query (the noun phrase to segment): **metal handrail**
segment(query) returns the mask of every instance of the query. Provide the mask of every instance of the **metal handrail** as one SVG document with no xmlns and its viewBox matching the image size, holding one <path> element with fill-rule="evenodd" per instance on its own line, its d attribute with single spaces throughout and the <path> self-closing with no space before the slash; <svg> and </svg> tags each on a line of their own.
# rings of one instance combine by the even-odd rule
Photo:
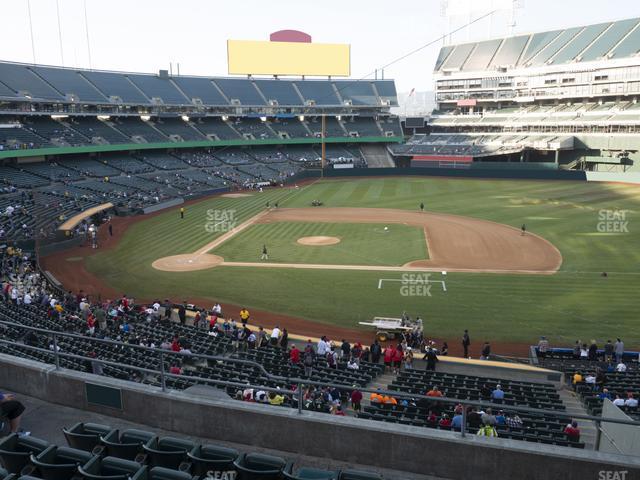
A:
<svg viewBox="0 0 640 480">
<path fill-rule="evenodd" d="M 248 360 L 236 359 L 228 357 L 173 352 L 103 339 L 96 339 L 80 335 L 53 331 L 6 321 L 0 321 L 1 324 L 45 333 L 53 337 L 54 351 L 9 340 L 0 339 L 0 344 L 10 345 L 54 355 L 55 369 L 61 369 L 59 359 L 66 357 L 154 374 L 161 375 L 162 390 L 166 392 L 165 378 L 170 377 L 187 380 L 195 380 L 216 385 L 258 389 L 283 393 L 293 395 L 298 394 L 298 411 L 302 413 L 302 389 L 303 385 L 335 388 L 343 391 L 348 386 L 327 382 L 322 382 L 296 377 L 285 377 L 271 374 L 265 370 L 261 364 Z M 297 386 L 296 390 L 281 389 L 250 383 L 228 382 L 220 380 L 216 380 L 194 375 L 174 374 L 169 373 L 164 370 L 164 358 L 166 354 L 181 356 L 188 358 L 201 358 L 209 360 L 246 364 L 259 368 L 268 380 L 281 381 Z M 160 357 L 160 370 L 156 370 L 89 357 L 61 352 L 57 348 L 57 340 L 59 336 L 70 337 L 87 341 L 92 341 L 133 348 L 151 352 Z M 409 394 L 392 390 L 357 388 L 363 393 L 372 393 L 383 394 L 399 398 L 415 400 L 424 399 L 434 403 L 459 404 L 463 405 L 463 419 L 461 433 L 465 437 L 466 429 L 466 413 L 467 407 L 485 407 L 542 416 L 560 417 L 591 421 L 598 423 L 603 422 L 635 426 L 640 426 L 640 421 L 624 420 L 561 412 L 554 410 L 549 410 L 479 401 L 449 397 L 430 397 L 425 395 Z"/>
</svg>

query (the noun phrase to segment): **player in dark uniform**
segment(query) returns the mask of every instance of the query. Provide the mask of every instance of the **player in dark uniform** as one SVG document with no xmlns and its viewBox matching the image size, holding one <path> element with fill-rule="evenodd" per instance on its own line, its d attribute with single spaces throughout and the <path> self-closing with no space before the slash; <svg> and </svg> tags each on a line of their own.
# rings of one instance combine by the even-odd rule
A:
<svg viewBox="0 0 640 480">
<path fill-rule="evenodd" d="M 526 234 L 526 225 L 524 224 L 522 224 L 521 229 L 521 235 L 525 236 L 524 235 Z"/>
<path fill-rule="evenodd" d="M 261 260 L 268 260 L 268 253 L 266 245 L 263 245 L 262 253 L 261 258 Z"/>
<path fill-rule="evenodd" d="M 424 204 L 422 201 L 420 204 L 420 209 L 423 213 L 424 209 Z"/>
</svg>

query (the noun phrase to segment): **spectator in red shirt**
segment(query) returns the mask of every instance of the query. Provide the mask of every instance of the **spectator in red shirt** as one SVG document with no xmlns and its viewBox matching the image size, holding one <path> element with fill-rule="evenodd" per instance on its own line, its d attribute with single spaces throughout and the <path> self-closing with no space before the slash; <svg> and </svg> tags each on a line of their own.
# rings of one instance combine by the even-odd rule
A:
<svg viewBox="0 0 640 480">
<path fill-rule="evenodd" d="M 450 429 L 451 427 L 451 420 L 447 414 L 443 414 L 441 419 L 439 422 L 439 427 L 442 429 Z"/>
<path fill-rule="evenodd" d="M 361 410 L 361 403 L 363 396 L 362 392 L 361 392 L 357 389 L 356 389 L 352 391 L 350 398 L 353 410 L 356 412 L 360 412 Z"/>
<path fill-rule="evenodd" d="M 214 312 L 212 312 L 210 316 L 209 325 L 209 331 L 211 332 L 215 329 L 217 325 L 218 317 L 216 313 Z"/>
<path fill-rule="evenodd" d="M 176 375 L 180 375 L 182 372 L 180 367 L 176 364 L 172 364 L 172 365 L 170 368 L 170 373 Z"/>
<path fill-rule="evenodd" d="M 429 411 L 429 413 L 427 417 L 427 423 L 429 427 L 434 428 L 437 426 L 438 422 L 437 416 L 436 415 L 433 411 Z"/>
<path fill-rule="evenodd" d="M 579 442 L 580 440 L 580 430 L 578 427 L 577 421 L 573 420 L 572 422 L 565 427 L 564 432 L 569 440 L 575 442 Z"/>
<path fill-rule="evenodd" d="M 393 363 L 394 373 L 398 374 L 401 368 L 404 356 L 401 345 L 398 345 L 393 354 Z"/>
<path fill-rule="evenodd" d="M 393 359 L 395 354 L 395 349 L 393 345 L 388 346 L 384 351 L 384 356 L 385 374 L 388 368 L 391 371 Z"/>
<path fill-rule="evenodd" d="M 292 345 L 292 347 L 289 353 L 289 357 L 290 361 L 293 365 L 295 365 L 299 364 L 300 360 L 300 350 L 294 345 Z"/>
<path fill-rule="evenodd" d="M 179 343 L 179 338 L 176 336 L 175 336 L 171 344 L 171 350 L 175 352 L 180 352 L 181 348 L 180 341 Z"/>
</svg>

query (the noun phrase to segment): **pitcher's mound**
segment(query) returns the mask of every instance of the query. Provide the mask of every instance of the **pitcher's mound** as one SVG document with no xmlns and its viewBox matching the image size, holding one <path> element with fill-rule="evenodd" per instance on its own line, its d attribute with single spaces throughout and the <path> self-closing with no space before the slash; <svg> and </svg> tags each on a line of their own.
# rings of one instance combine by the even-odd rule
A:
<svg viewBox="0 0 640 480">
<path fill-rule="evenodd" d="M 221 264 L 224 260 L 222 257 L 211 254 L 197 254 L 185 254 L 166 257 L 156 260 L 152 263 L 152 267 L 158 270 L 173 272 L 182 272 L 193 271 L 211 268 Z"/>
<path fill-rule="evenodd" d="M 326 236 L 309 236 L 307 237 L 302 237 L 297 240 L 298 244 L 310 246 L 323 246 L 332 245 L 340 243 L 340 239 L 336 237 Z"/>
<path fill-rule="evenodd" d="M 252 194 L 240 193 L 229 193 L 221 195 L 222 197 L 231 198 L 240 198 L 253 196 Z"/>
</svg>

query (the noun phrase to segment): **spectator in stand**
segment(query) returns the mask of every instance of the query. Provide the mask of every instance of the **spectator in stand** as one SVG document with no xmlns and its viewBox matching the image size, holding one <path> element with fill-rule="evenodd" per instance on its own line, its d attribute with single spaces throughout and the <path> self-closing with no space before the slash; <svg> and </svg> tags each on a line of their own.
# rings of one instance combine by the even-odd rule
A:
<svg viewBox="0 0 640 480">
<path fill-rule="evenodd" d="M 315 365 L 316 361 L 316 355 L 311 344 L 310 339 L 304 351 L 303 359 L 304 371 L 306 377 L 311 377 L 313 369 Z"/>
<path fill-rule="evenodd" d="M 614 353 L 614 346 L 611 340 L 607 340 L 607 341 L 604 347 L 604 352 L 605 362 L 609 363 L 612 361 Z"/>
<path fill-rule="evenodd" d="M 387 371 L 392 371 L 392 364 L 395 352 L 395 349 L 393 345 L 389 345 L 384 351 L 384 359 L 385 373 L 389 372 Z"/>
<path fill-rule="evenodd" d="M 576 443 L 580 441 L 580 430 L 578 427 L 577 421 L 573 420 L 572 422 L 565 427 L 564 432 L 567 437 L 569 441 L 576 442 Z"/>
<path fill-rule="evenodd" d="M 279 342 L 278 342 L 280 347 L 285 351 L 287 350 L 288 346 L 288 332 L 286 328 L 283 328 L 282 332 L 280 336 Z"/>
<path fill-rule="evenodd" d="M 327 337 L 323 336 L 319 341 L 317 347 L 317 352 L 318 356 L 323 357 L 325 357 L 327 353 L 330 349 L 330 344 Z"/>
<path fill-rule="evenodd" d="M 506 425 L 506 418 L 503 410 L 500 410 L 496 416 L 495 415 L 496 423 L 499 426 Z"/>
<path fill-rule="evenodd" d="M 449 355 L 448 354 L 448 346 L 447 342 L 443 342 L 442 348 L 440 354 L 440 355 L 445 356 Z"/>
<path fill-rule="evenodd" d="M 10 433 L 18 433 L 20 429 L 20 422 L 25 409 L 24 405 L 20 402 L 11 394 L 0 392 L 0 411 L 3 417 L 9 419 Z M 29 435 L 29 432 L 22 432 L 23 435 Z"/>
<path fill-rule="evenodd" d="M 624 403 L 625 407 L 632 408 L 637 408 L 638 406 L 638 400 L 635 398 L 633 393 L 629 392 L 627 395 L 627 398 Z"/>
<path fill-rule="evenodd" d="M 499 385 L 496 385 L 496 389 L 492 391 L 491 397 L 493 402 L 496 403 L 502 403 L 504 400 L 504 392 L 501 388 L 501 384 L 497 384 Z"/>
<path fill-rule="evenodd" d="M 614 399 L 612 403 L 616 406 L 621 407 L 625 405 L 625 400 L 621 398 L 620 394 L 616 394 L 616 398 Z"/>
<path fill-rule="evenodd" d="M 442 429 L 450 430 L 451 428 L 452 422 L 447 413 L 443 414 L 439 422 L 439 427 Z"/>
<path fill-rule="evenodd" d="M 598 398 L 602 400 L 607 399 L 611 400 L 611 396 L 607 388 L 604 388 L 600 394 L 599 393 Z"/>
<path fill-rule="evenodd" d="M 435 351 L 436 350 L 430 347 L 427 347 L 427 350 L 422 360 L 426 360 L 426 370 L 429 371 L 435 371 L 436 369 L 436 363 L 439 361 Z"/>
<path fill-rule="evenodd" d="M 292 344 L 292 347 L 289 353 L 289 359 L 291 364 L 294 365 L 298 365 L 300 361 L 300 351 L 296 346 L 295 344 Z"/>
<path fill-rule="evenodd" d="M 488 425 L 495 426 L 497 423 L 496 417 L 493 414 L 491 408 L 487 408 L 487 409 L 484 414 L 481 415 L 481 418 L 484 425 Z"/>
<path fill-rule="evenodd" d="M 549 349 L 549 343 L 545 336 L 542 336 L 538 344 L 538 355 L 543 359 L 545 358 L 547 353 Z"/>
<path fill-rule="evenodd" d="M 239 313 L 241 321 L 243 325 L 243 326 L 247 324 L 250 319 L 250 314 L 248 310 L 244 307 L 242 307 Z"/>
<path fill-rule="evenodd" d="M 589 355 L 588 349 L 586 343 L 584 345 L 583 343 L 580 349 L 580 359 L 583 360 L 587 360 Z"/>
<path fill-rule="evenodd" d="M 350 399 L 352 407 L 355 412 L 360 412 L 361 410 L 361 404 L 363 397 L 363 396 L 362 392 L 357 389 L 355 385 L 354 386 L 354 390 L 351 392 Z"/>
<path fill-rule="evenodd" d="M 275 347 L 278 343 L 281 332 L 279 328 L 280 327 L 276 325 L 273 329 L 270 336 L 270 345 Z"/>
<path fill-rule="evenodd" d="M 350 370 L 359 370 L 359 365 L 355 358 L 354 359 L 353 357 L 348 360 L 346 368 Z"/>
<path fill-rule="evenodd" d="M 597 355 L 598 348 L 595 340 L 592 340 L 588 352 L 588 360 L 593 361 L 597 361 L 598 353 Z"/>
<path fill-rule="evenodd" d="M 395 350 L 393 354 L 393 370 L 395 374 L 399 373 L 401 369 L 404 356 L 402 345 L 398 345 Z"/>
<path fill-rule="evenodd" d="M 485 342 L 482 349 L 480 359 L 483 360 L 490 360 L 491 352 L 490 342 Z"/>
<path fill-rule="evenodd" d="M 438 418 L 436 414 L 436 413 L 431 410 L 429 410 L 426 420 L 427 426 L 431 428 L 436 428 L 438 424 Z"/>
<path fill-rule="evenodd" d="M 462 422 L 463 418 L 461 413 L 455 413 L 451 423 L 451 428 L 452 430 L 460 432 L 462 427 Z"/>
<path fill-rule="evenodd" d="M 627 371 L 627 367 L 621 360 L 616 367 L 616 372 L 623 373 Z"/>
<path fill-rule="evenodd" d="M 377 364 L 380 360 L 382 352 L 382 348 L 380 345 L 378 340 L 375 340 L 371 347 L 370 346 L 371 360 L 372 362 Z"/>
<path fill-rule="evenodd" d="M 519 416 L 515 412 L 513 415 L 506 417 L 506 422 L 507 426 L 511 429 L 521 429 L 523 426 L 523 422 Z"/>
<path fill-rule="evenodd" d="M 488 384 L 484 383 L 480 388 L 479 392 L 480 394 L 480 398 L 483 400 L 490 400 L 492 396 L 492 390 Z"/>
<path fill-rule="evenodd" d="M 349 359 L 351 351 L 351 345 L 344 339 L 342 339 L 340 348 L 339 353 L 339 358 L 342 359 Z"/>
<path fill-rule="evenodd" d="M 443 395 L 442 393 L 437 386 L 434 385 L 431 390 L 426 393 L 426 396 L 431 397 L 442 397 Z"/>
<path fill-rule="evenodd" d="M 573 358 L 576 360 L 580 359 L 581 354 L 580 341 L 578 340 L 577 339 L 573 348 Z"/>
<path fill-rule="evenodd" d="M 576 385 L 577 385 L 583 382 L 583 377 L 580 371 L 576 371 L 572 379 L 572 383 L 575 390 Z"/>
<path fill-rule="evenodd" d="M 337 369 L 337 361 L 338 363 L 337 355 L 335 347 L 331 347 L 331 349 L 327 352 L 326 357 L 327 363 L 330 369 Z"/>
<path fill-rule="evenodd" d="M 406 349 L 404 357 L 404 366 L 405 370 L 412 370 L 413 368 L 413 349 L 410 347 L 406 347 Z"/>
<path fill-rule="evenodd" d="M 185 325 L 186 319 L 186 301 L 184 301 L 178 308 L 178 314 L 181 325 Z"/>
<path fill-rule="evenodd" d="M 614 345 L 614 351 L 616 359 L 616 363 L 621 363 L 623 358 L 624 350 L 624 344 L 619 337 L 617 339 Z"/>
</svg>

